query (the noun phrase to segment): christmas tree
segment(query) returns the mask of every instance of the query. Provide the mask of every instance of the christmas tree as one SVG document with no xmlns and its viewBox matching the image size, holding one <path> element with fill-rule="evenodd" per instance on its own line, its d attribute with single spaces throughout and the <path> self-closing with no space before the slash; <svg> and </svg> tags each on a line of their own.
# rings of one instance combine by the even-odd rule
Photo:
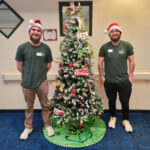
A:
<svg viewBox="0 0 150 150">
<path fill-rule="evenodd" d="M 54 117 L 57 118 L 57 124 L 64 124 L 70 121 L 77 122 L 79 126 L 82 126 L 84 122 L 91 121 L 95 118 L 92 116 L 98 116 L 102 113 L 103 109 L 102 102 L 101 98 L 96 94 L 95 86 L 95 82 L 93 74 L 92 67 L 91 59 L 93 56 L 93 52 L 91 46 L 89 42 L 88 33 L 85 26 L 84 19 L 80 17 L 82 9 L 79 2 L 78 6 L 75 6 L 73 2 L 71 2 L 70 7 L 66 7 L 66 13 L 69 19 L 68 19 L 64 28 L 65 32 L 64 31 L 65 37 L 63 41 L 62 41 L 60 45 L 61 57 L 59 63 L 59 68 L 58 75 L 54 84 L 56 87 L 54 95 L 52 99 L 53 103 L 50 107 L 51 112 L 52 112 Z"/>
</svg>

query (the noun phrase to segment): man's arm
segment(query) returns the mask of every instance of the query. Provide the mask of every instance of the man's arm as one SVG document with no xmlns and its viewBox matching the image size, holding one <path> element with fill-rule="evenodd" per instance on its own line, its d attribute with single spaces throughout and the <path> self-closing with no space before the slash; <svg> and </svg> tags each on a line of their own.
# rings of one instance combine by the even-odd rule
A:
<svg viewBox="0 0 150 150">
<path fill-rule="evenodd" d="M 128 55 L 129 65 L 129 79 L 132 84 L 133 81 L 133 77 L 135 66 L 134 55 L 130 55 L 129 57 Z"/>
<path fill-rule="evenodd" d="M 98 67 L 100 78 L 103 84 L 105 81 L 104 72 L 103 67 L 104 57 L 99 57 L 98 62 Z"/>
<path fill-rule="evenodd" d="M 18 71 L 22 73 L 23 67 L 23 61 L 16 61 L 17 69 Z"/>
<path fill-rule="evenodd" d="M 51 69 L 52 65 L 52 63 L 50 62 L 46 64 L 47 66 L 47 72 Z"/>
</svg>

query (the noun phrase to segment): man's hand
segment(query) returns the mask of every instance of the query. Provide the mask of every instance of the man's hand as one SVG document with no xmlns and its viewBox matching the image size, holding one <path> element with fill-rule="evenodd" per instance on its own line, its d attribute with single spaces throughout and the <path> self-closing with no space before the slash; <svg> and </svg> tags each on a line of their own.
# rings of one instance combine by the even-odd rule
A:
<svg viewBox="0 0 150 150">
<path fill-rule="evenodd" d="M 104 85 L 105 79 L 105 77 L 104 76 L 100 76 L 101 81 Z"/>
<path fill-rule="evenodd" d="M 52 63 L 50 61 L 49 64 L 48 62 L 46 66 L 47 68 L 47 72 L 51 69 L 52 65 Z"/>
<path fill-rule="evenodd" d="M 132 85 L 133 81 L 133 77 L 135 66 L 134 55 L 130 55 L 129 57 L 128 55 L 129 65 L 129 80 L 131 83 Z"/>
<path fill-rule="evenodd" d="M 100 77 L 101 82 L 104 84 L 105 80 L 104 73 L 103 69 L 104 57 L 99 57 L 98 62 L 98 69 Z"/>
<path fill-rule="evenodd" d="M 23 67 L 23 61 L 16 61 L 17 70 L 22 73 Z"/>
<path fill-rule="evenodd" d="M 133 81 L 133 77 L 130 77 L 129 75 L 129 80 L 131 83 L 132 85 Z"/>
</svg>

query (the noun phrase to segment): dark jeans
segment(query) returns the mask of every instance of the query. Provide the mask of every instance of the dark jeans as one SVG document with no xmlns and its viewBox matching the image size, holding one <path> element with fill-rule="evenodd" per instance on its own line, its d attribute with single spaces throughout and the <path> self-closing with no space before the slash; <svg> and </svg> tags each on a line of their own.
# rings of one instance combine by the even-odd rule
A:
<svg viewBox="0 0 150 150">
<path fill-rule="evenodd" d="M 129 118 L 129 101 L 132 89 L 132 85 L 130 81 L 127 79 L 128 80 L 118 83 L 111 83 L 107 81 L 104 82 L 104 85 L 105 91 L 109 101 L 109 110 L 112 117 L 115 117 L 116 115 L 116 103 L 117 93 L 118 91 L 120 101 L 121 103 L 123 116 L 123 120 L 128 120 Z"/>
</svg>

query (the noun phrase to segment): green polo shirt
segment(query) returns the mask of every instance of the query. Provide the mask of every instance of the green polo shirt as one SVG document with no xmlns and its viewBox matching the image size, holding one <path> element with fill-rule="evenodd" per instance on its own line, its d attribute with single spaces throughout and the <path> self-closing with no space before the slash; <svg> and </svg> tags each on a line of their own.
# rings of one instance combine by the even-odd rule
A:
<svg viewBox="0 0 150 150">
<path fill-rule="evenodd" d="M 15 59 L 18 61 L 23 61 L 22 81 L 21 84 L 24 88 L 31 89 L 33 89 L 39 86 L 42 81 L 47 79 L 47 69 L 46 64 L 53 61 L 52 55 L 49 46 L 43 43 L 42 43 L 38 46 L 34 46 L 29 43 L 31 42 L 26 42 L 18 47 Z"/>
<path fill-rule="evenodd" d="M 105 77 L 106 81 L 108 81 L 114 83 L 118 83 L 124 81 L 128 79 L 128 71 L 127 62 L 128 56 L 132 55 L 134 54 L 132 45 L 129 43 L 121 40 L 119 44 L 120 45 L 114 46 L 112 45 L 111 41 L 103 45 L 100 49 L 99 53 L 99 57 L 104 57 L 104 63 Z"/>
</svg>

